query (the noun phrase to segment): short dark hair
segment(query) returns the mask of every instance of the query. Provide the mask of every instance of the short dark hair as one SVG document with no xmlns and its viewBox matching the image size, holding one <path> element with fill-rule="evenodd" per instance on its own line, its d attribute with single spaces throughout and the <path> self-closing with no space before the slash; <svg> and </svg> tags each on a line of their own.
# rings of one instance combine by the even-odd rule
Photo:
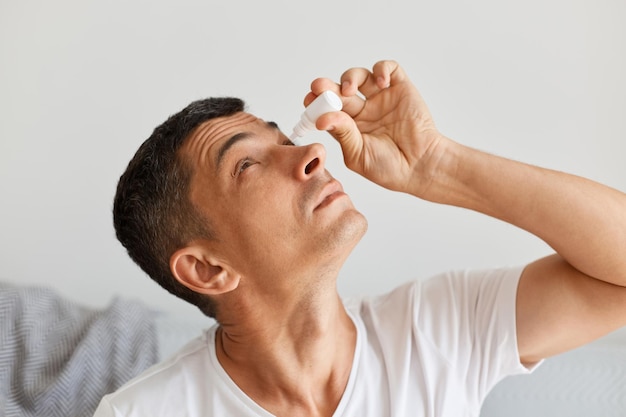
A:
<svg viewBox="0 0 626 417">
<path fill-rule="evenodd" d="M 169 266 L 169 260 L 173 253 L 196 238 L 213 238 L 209 221 L 194 207 L 190 199 L 190 183 L 193 173 L 191 165 L 178 151 L 196 128 L 204 122 L 215 118 L 229 116 L 246 109 L 242 99 L 230 97 L 218 97 L 194 101 L 156 128 L 152 134 L 139 148 L 119 180 L 113 206 L 113 216 L 116 235 L 134 262 L 165 290 L 197 306 L 206 316 L 216 317 L 215 303 L 210 297 L 193 291 L 174 279 Z"/>
</svg>

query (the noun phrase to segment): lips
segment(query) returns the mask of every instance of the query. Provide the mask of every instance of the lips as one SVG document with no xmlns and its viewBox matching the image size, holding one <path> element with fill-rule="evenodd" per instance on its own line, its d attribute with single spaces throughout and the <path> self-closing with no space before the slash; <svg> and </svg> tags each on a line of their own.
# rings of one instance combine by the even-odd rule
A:
<svg viewBox="0 0 626 417">
<path fill-rule="evenodd" d="M 314 211 L 325 207 L 329 205 L 337 199 L 342 197 L 346 195 L 340 183 L 334 179 L 329 182 L 323 187 L 316 205 Z"/>
</svg>

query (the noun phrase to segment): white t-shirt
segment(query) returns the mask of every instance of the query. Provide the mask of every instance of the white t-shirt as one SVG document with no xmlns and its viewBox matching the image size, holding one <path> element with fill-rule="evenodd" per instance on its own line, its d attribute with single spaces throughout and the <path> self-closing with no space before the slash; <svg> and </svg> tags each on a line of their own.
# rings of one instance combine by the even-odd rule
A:
<svg viewBox="0 0 626 417">
<path fill-rule="evenodd" d="M 507 375 L 530 372 L 520 362 L 517 348 L 515 318 L 515 299 L 521 268 L 484 271 L 471 271 L 442 274 L 424 282 L 416 281 L 401 286 L 386 295 L 345 301 L 345 306 L 357 329 L 357 340 L 352 368 L 346 389 L 335 412 L 334 417 L 385 417 L 422 416 L 445 417 L 478 416 L 482 402 L 492 387 Z M 218 362 L 215 349 L 216 325 L 165 361 L 154 366 L 113 393 L 103 398 L 96 412 L 95 417 L 183 416 L 192 417 L 208 416 L 267 417 L 272 415 L 246 395 L 232 380 Z"/>
</svg>

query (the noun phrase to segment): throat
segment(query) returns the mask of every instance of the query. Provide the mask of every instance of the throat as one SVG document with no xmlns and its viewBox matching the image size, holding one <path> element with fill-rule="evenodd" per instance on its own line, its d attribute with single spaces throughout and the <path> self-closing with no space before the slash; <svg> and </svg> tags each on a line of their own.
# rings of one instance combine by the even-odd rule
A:
<svg viewBox="0 0 626 417">
<path fill-rule="evenodd" d="M 317 321 L 313 323 L 291 323 L 284 326 L 266 325 L 265 331 L 258 331 L 245 338 L 237 336 L 233 337 L 228 328 L 219 327 L 216 334 L 216 351 L 218 360 L 226 372 L 238 387 L 260 406 L 275 415 L 296 415 L 331 416 L 341 400 L 349 381 L 357 342 L 357 332 L 354 324 L 342 305 L 338 313 L 323 325 Z"/>
</svg>

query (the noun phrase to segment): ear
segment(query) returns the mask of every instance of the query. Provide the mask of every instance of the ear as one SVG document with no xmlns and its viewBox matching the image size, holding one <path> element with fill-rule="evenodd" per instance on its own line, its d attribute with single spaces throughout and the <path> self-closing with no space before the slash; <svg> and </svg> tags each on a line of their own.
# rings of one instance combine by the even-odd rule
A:
<svg viewBox="0 0 626 417">
<path fill-rule="evenodd" d="M 225 264 L 213 257 L 208 253 L 207 249 L 199 245 L 191 245 L 178 250 L 170 257 L 170 268 L 172 273 L 177 280 L 188 288 L 196 292 L 208 295 L 216 295 L 229 292 L 237 288 L 240 280 L 241 276 Z"/>
</svg>

